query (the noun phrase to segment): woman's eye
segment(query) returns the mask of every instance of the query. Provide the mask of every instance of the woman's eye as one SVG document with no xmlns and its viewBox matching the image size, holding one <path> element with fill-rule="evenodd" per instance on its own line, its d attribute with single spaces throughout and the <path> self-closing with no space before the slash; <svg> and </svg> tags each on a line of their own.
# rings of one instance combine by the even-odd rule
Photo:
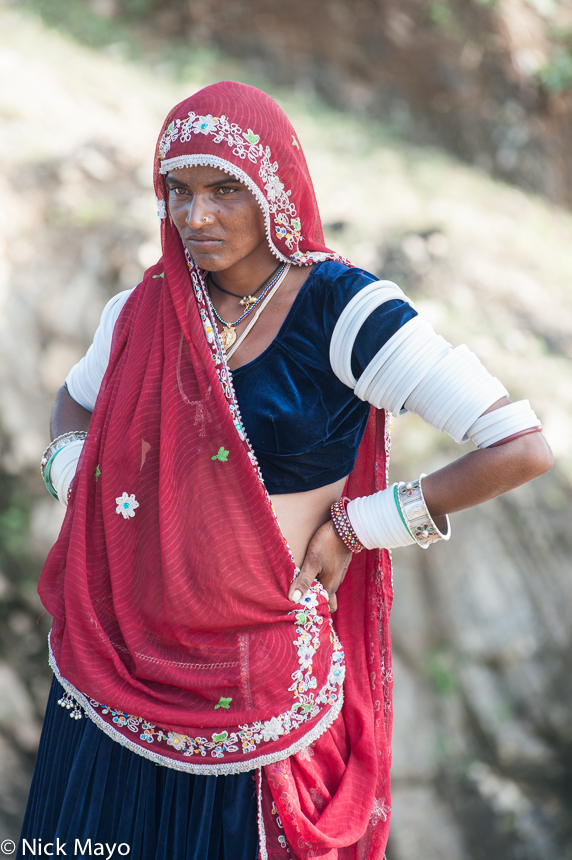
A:
<svg viewBox="0 0 572 860">
<path fill-rule="evenodd" d="M 219 191 L 222 195 L 227 196 L 236 192 L 238 189 L 230 186 L 228 187 L 221 187 L 220 186 Z"/>
</svg>

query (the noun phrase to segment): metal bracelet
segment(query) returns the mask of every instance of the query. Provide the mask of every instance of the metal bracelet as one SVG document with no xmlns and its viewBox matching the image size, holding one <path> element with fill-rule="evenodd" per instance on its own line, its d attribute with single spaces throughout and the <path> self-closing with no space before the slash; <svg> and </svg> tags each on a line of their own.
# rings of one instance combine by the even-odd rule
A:
<svg viewBox="0 0 572 860">
<path fill-rule="evenodd" d="M 395 493 L 396 500 L 404 523 L 418 545 L 425 549 L 439 540 L 448 540 L 451 534 L 448 516 L 446 517 L 447 525 L 447 531 L 444 535 L 435 524 L 427 508 L 421 487 L 422 479 L 427 476 L 423 474 L 414 482 L 398 482 Z"/>
<path fill-rule="evenodd" d="M 69 444 L 75 441 L 84 441 L 87 435 L 87 431 L 73 431 L 62 434 L 55 438 L 45 450 L 41 460 L 40 467 L 42 477 L 49 493 L 55 498 L 59 498 L 51 480 L 51 468 L 56 455 L 65 447 Z"/>
<path fill-rule="evenodd" d="M 42 456 L 40 467 L 42 478 L 44 478 L 47 465 L 55 454 L 67 445 L 74 441 L 85 440 L 88 431 L 70 431 L 55 438 L 47 447 Z"/>
</svg>

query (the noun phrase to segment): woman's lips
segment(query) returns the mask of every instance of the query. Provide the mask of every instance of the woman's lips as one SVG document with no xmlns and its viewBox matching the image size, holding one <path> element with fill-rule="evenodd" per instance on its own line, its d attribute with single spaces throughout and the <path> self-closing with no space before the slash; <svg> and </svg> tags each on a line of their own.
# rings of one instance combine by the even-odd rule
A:
<svg viewBox="0 0 572 860">
<path fill-rule="evenodd" d="M 204 249 L 209 248 L 222 243 L 223 239 L 218 239 L 214 237 L 202 236 L 191 236 L 186 238 L 187 243 Z"/>
</svg>

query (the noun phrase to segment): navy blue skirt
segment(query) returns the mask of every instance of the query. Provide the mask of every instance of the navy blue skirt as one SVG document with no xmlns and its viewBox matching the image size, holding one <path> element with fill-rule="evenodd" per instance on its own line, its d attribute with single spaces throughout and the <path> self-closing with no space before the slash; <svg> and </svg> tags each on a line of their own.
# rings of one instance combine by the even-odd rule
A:
<svg viewBox="0 0 572 860">
<path fill-rule="evenodd" d="M 65 692 L 55 678 L 50 693 L 17 857 L 35 857 L 34 848 L 26 848 L 23 839 L 32 847 L 34 841 L 67 843 L 67 856 L 74 856 L 75 839 L 83 846 L 90 839 L 93 853 L 95 843 L 123 845 L 122 854 L 138 860 L 256 860 L 258 849 L 256 788 L 253 772 L 219 777 L 195 775 L 160 766 L 126 749 L 106 735 L 88 717 L 75 721 L 57 702 Z"/>
</svg>

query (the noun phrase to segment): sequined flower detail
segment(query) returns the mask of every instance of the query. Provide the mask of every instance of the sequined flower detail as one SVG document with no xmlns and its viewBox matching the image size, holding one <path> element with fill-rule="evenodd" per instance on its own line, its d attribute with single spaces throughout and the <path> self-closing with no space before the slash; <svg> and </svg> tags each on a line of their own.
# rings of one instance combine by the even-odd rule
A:
<svg viewBox="0 0 572 860">
<path fill-rule="evenodd" d="M 278 740 L 280 736 L 284 734 L 284 729 L 280 720 L 276 717 L 274 717 L 263 723 L 260 732 L 263 740 L 267 742 L 271 740 L 274 741 Z"/>
<path fill-rule="evenodd" d="M 186 743 L 187 739 L 185 735 L 173 732 L 169 732 L 167 736 L 167 745 L 172 746 L 173 748 L 183 751 L 186 747 Z"/>
<path fill-rule="evenodd" d="M 196 117 L 196 118 L 192 125 L 193 129 L 196 133 L 200 133 L 207 135 L 215 130 L 217 125 L 218 119 L 213 118 L 213 116 L 209 114 L 210 115 Z"/>
<path fill-rule="evenodd" d="M 284 186 L 277 176 L 270 174 L 265 185 L 269 201 L 274 201 L 278 198 L 284 190 Z M 301 220 L 296 219 L 299 225 Z"/>
<path fill-rule="evenodd" d="M 139 507 L 139 503 L 136 499 L 134 494 L 129 495 L 125 492 L 123 492 L 122 496 L 116 498 L 115 500 L 117 504 L 116 513 L 122 515 L 126 519 L 131 518 L 135 516 L 135 509 Z"/>
<path fill-rule="evenodd" d="M 166 203 L 164 199 L 157 198 L 156 196 L 157 214 L 160 219 L 166 219 L 167 215 L 166 207 Z"/>
</svg>

